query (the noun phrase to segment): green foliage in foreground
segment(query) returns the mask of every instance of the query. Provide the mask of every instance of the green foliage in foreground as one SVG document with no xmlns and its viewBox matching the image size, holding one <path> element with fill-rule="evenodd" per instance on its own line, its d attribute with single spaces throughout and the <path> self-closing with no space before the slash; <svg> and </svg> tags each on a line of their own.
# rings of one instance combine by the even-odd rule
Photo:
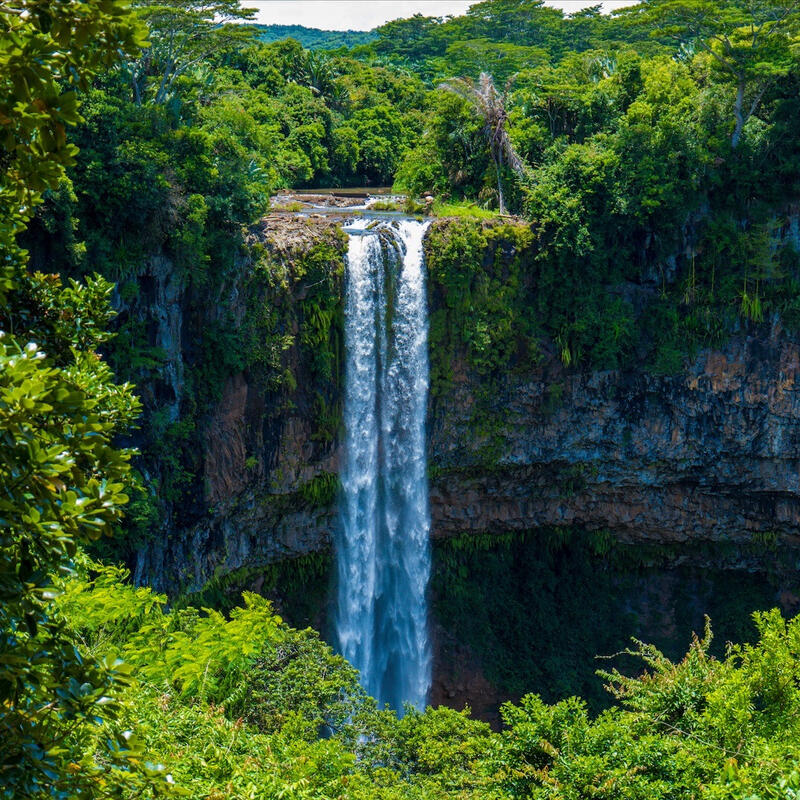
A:
<svg viewBox="0 0 800 800">
<path fill-rule="evenodd" d="M 37 337 L 22 348 L 14 336 L 0 334 L 0 517 L 0 697 L 2 702 L 0 774 L 15 798 L 35 794 L 42 785 L 63 784 L 51 777 L 67 763 L 81 763 L 68 734 L 75 723 L 94 714 L 97 703 L 114 708 L 109 697 L 115 678 L 121 677 L 113 662 L 81 658 L 63 634 L 61 617 L 52 614 L 48 602 L 54 595 L 51 572 L 68 569 L 78 542 L 99 538 L 120 515 L 129 454 L 111 447 L 111 438 L 135 416 L 138 406 L 129 386 L 114 386 L 109 368 L 98 359 L 93 349 L 79 350 L 80 327 L 76 323 L 85 315 L 87 341 L 102 340 L 93 330 L 92 302 L 102 308 L 111 289 L 102 279 L 64 289 L 56 279 L 38 275 L 30 281 L 43 315 L 60 315 L 55 328 L 75 326 L 73 336 L 48 336 L 45 328 L 29 332 Z M 64 780 L 64 797 L 77 790 L 96 769 L 91 765 L 82 766 L 75 782 Z M 72 358 L 59 365 L 58 350 L 74 347 Z M 114 740 L 111 750 L 125 749 L 125 742 Z"/>
<path fill-rule="evenodd" d="M 127 4 L 113 0 L 97 4 L 16 0 L 0 5 L 0 124 L 2 131 L 0 186 L 0 796 L 18 799 L 31 797 L 80 798 L 107 794 L 116 774 L 134 775 L 143 787 L 151 780 L 138 758 L 137 743 L 118 730 L 97 737 L 102 717 L 110 721 L 121 711 L 112 693 L 127 680 L 122 664 L 81 654 L 52 606 L 54 574 L 68 574 L 78 545 L 106 533 L 121 516 L 129 453 L 113 446 L 114 437 L 129 426 L 140 408 L 130 385 L 117 385 L 96 350 L 108 337 L 110 283 L 95 275 L 83 284 L 28 270 L 28 255 L 16 242 L 46 190 L 54 188 L 77 151 L 66 139 L 66 126 L 78 120 L 75 91 L 122 53 L 134 54 L 144 35 L 128 14 Z"/>
<path fill-rule="evenodd" d="M 693 641 L 686 658 L 675 664 L 653 647 L 636 642 L 630 651 L 646 670 L 635 679 L 613 672 L 603 675 L 618 704 L 593 719 L 577 697 L 549 706 L 534 694 L 503 707 L 504 730 L 497 734 L 465 713 L 443 708 L 407 712 L 403 718 L 378 708 L 359 688 L 355 671 L 310 630 L 297 631 L 284 624 L 262 597 L 245 594 L 245 605 L 225 617 L 215 611 L 190 608 L 167 611 L 165 598 L 127 584 L 124 570 L 87 563 L 82 574 L 62 582 L 57 605 L 69 635 L 84 658 L 121 658 L 131 669 L 130 685 L 120 698 L 120 721 L 106 724 L 110 735 L 121 726 L 135 731 L 152 766 L 168 778 L 150 786 L 118 774 L 115 791 L 122 797 L 169 795 L 198 798 L 472 798 L 525 798 L 571 800 L 591 798 L 791 800 L 800 784 L 800 618 L 787 622 L 775 611 L 754 615 L 760 638 L 754 645 L 729 646 L 722 661 L 709 656 L 710 628 Z"/>
</svg>

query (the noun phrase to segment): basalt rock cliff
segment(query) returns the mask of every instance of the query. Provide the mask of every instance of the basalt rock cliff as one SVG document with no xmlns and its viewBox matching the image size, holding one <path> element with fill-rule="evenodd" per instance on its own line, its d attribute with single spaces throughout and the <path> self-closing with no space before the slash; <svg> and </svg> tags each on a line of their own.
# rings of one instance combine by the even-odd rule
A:
<svg viewBox="0 0 800 800">
<path fill-rule="evenodd" d="M 493 433 L 499 453 L 494 471 L 482 473 L 475 452 L 482 442 L 470 433 L 473 417 L 470 379 L 460 381 L 450 399 L 432 416 L 431 457 L 442 473 L 433 485 L 432 500 L 436 535 L 445 536 L 468 532 L 501 532 L 562 525 L 608 530 L 621 540 L 667 543 L 707 540 L 741 542 L 764 536 L 796 538 L 800 532 L 800 348 L 776 326 L 762 335 L 733 337 L 722 349 L 702 351 L 679 376 L 659 377 L 643 371 L 565 372 L 555 358 L 535 372 L 503 381 L 489 408 L 498 421 Z"/>
<path fill-rule="evenodd" d="M 756 542 L 795 544 L 800 538 L 800 344 L 775 321 L 740 331 L 719 348 L 697 351 L 678 375 L 656 375 L 637 365 L 608 372 L 564 368 L 554 349 L 536 363 L 493 378 L 489 393 L 479 377 L 456 358 L 449 387 L 432 398 L 428 426 L 433 536 L 498 535 L 560 525 L 596 530 L 628 543 L 726 542 L 731 566 L 759 569 L 746 545 Z M 219 303 L 230 305 L 233 323 L 247 328 L 249 346 L 264 349 L 263 355 L 226 377 L 217 401 L 202 420 L 202 513 L 187 522 L 177 519 L 138 551 L 135 578 L 173 592 L 199 590 L 212 576 L 238 571 L 247 576 L 268 564 L 329 549 L 337 525 L 335 479 L 340 457 L 336 428 L 341 404 L 341 301 L 345 239 L 335 221 L 275 216 L 250 233 L 249 253 Z M 181 392 L 181 350 L 177 309 L 186 308 L 186 299 L 171 298 L 166 282 L 151 320 L 169 358 L 163 370 L 176 394 Z M 322 310 L 314 299 L 321 285 L 326 299 Z M 431 286 L 431 301 L 435 312 L 438 292 Z"/>
</svg>

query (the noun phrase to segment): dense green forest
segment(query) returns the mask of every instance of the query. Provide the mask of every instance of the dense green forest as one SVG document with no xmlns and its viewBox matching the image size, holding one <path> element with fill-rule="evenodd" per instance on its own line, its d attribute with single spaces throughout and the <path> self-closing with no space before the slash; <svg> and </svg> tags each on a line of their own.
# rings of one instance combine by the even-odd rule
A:
<svg viewBox="0 0 800 800">
<path fill-rule="evenodd" d="M 320 50 L 334 50 L 340 48 L 346 48 L 369 43 L 378 37 L 373 31 L 362 31 L 358 30 L 338 31 L 324 30 L 297 25 L 272 25 L 257 25 L 258 37 L 261 41 L 268 42 L 278 41 L 290 38 L 300 43 L 304 48 Z"/>
<path fill-rule="evenodd" d="M 365 696 L 352 669 L 311 631 L 293 630 L 256 594 L 226 615 L 133 587 L 126 569 L 96 559 L 129 554 L 165 513 L 192 512 L 197 426 L 228 375 L 258 357 L 284 373 L 273 353 L 249 352 L 223 324 L 203 331 L 187 379 L 187 399 L 173 416 L 162 398 L 136 396 L 164 359 L 132 316 L 113 313 L 136 300 L 144 258 L 158 252 L 172 260 L 180 282 L 201 297 L 214 297 L 244 253 L 247 228 L 267 212 L 278 188 L 395 185 L 419 214 L 423 192 L 452 223 L 432 246 L 428 269 L 445 296 L 432 330 L 434 393 L 447 391 L 448 352 L 464 348 L 469 368 L 489 377 L 539 361 L 545 348 L 555 348 L 565 369 L 618 368 L 635 361 L 660 374 L 677 372 L 687 354 L 741 330 L 778 322 L 791 332 L 800 328 L 800 262 L 786 218 L 797 202 L 800 174 L 800 8 L 788 0 L 649 0 L 608 17 L 594 7 L 568 16 L 535 0 L 485 0 L 453 20 L 415 17 L 381 26 L 374 40 L 325 53 L 288 40 L 263 43 L 236 0 L 9 0 L 0 7 L 0 792 L 4 797 L 403 798 L 750 798 L 800 798 L 800 620 L 785 621 L 777 611 L 756 615 L 758 639 L 710 657 L 710 627 L 692 642 L 685 660 L 673 664 L 652 646 L 634 642 L 638 678 L 604 673 L 614 705 L 596 716 L 576 697 L 547 706 L 535 694 L 503 707 L 501 731 L 444 707 L 399 716 Z M 659 288 L 644 314 L 621 288 L 650 269 Z M 492 248 L 504 255 L 487 264 L 478 254 Z M 325 375 L 325 349 L 310 337 Z"/>
</svg>

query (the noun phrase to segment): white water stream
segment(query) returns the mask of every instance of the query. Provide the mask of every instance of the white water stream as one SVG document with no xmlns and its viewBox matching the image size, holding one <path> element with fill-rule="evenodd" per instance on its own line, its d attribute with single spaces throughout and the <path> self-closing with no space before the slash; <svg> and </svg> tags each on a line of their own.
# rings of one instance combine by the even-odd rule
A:
<svg viewBox="0 0 800 800">
<path fill-rule="evenodd" d="M 345 321 L 345 396 L 344 403 L 345 457 L 342 474 L 341 530 L 337 547 L 338 589 L 336 625 L 341 653 L 360 671 L 362 683 L 371 695 L 399 710 L 405 702 L 422 709 L 427 699 L 431 676 L 431 656 L 427 622 L 427 586 L 430 572 L 429 515 L 425 441 L 425 424 L 429 378 L 427 339 L 428 324 L 422 240 L 428 223 L 404 220 L 365 228 L 353 222 L 344 229 L 350 234 L 346 276 Z"/>
</svg>

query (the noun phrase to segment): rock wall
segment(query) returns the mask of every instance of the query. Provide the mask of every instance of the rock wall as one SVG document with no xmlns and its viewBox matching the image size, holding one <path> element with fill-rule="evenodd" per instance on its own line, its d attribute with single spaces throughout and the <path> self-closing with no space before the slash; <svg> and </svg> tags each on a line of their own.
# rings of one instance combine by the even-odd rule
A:
<svg viewBox="0 0 800 800">
<path fill-rule="evenodd" d="M 499 534 L 559 525 L 607 531 L 624 542 L 800 542 L 800 346 L 775 323 L 735 337 L 719 350 L 700 352 L 679 376 L 658 377 L 639 369 L 601 372 L 566 371 L 554 355 L 536 367 L 507 374 L 493 384 L 490 402 L 476 401 L 477 377 L 456 364 L 451 389 L 431 403 L 429 422 L 433 537 L 448 537 L 466 533 Z M 337 520 L 335 502 L 319 502 L 305 489 L 322 475 L 338 473 L 338 440 L 319 436 L 318 390 L 307 352 L 302 351 L 298 316 L 288 313 L 290 344 L 285 363 L 294 375 L 294 387 L 270 388 L 268 370 L 256 365 L 230 376 L 215 407 L 203 422 L 204 502 L 210 511 L 193 524 L 177 524 L 142 548 L 137 555 L 136 579 L 170 591 L 198 590 L 213 576 L 298 557 L 330 547 Z M 333 220 L 300 221 L 274 216 L 251 234 L 251 250 L 268 254 L 273 276 L 267 283 L 251 280 L 257 259 L 246 261 L 227 301 L 246 307 L 256 290 L 263 305 L 301 304 L 311 283 L 298 262 L 322 240 L 343 258 L 344 244 Z M 335 379 L 326 391 L 328 408 L 341 402 Z"/>
<path fill-rule="evenodd" d="M 171 510 L 168 523 L 137 550 L 133 579 L 169 592 L 198 590 L 213 577 L 237 570 L 294 558 L 328 546 L 336 514 L 332 503 L 322 503 L 308 489 L 317 477 L 338 474 L 336 438 L 320 430 L 320 408 L 338 408 L 341 378 L 335 365 L 330 374 L 318 375 L 317 352 L 306 341 L 310 310 L 304 306 L 314 288 L 324 288 L 332 310 L 341 305 L 345 237 L 336 223 L 275 216 L 265 220 L 248 235 L 248 253 L 219 297 L 206 309 L 201 299 L 183 296 L 178 305 L 194 309 L 196 336 L 202 333 L 203 319 L 225 312 L 238 346 L 247 350 L 242 359 L 246 367 L 227 376 L 213 406 L 201 417 L 195 442 L 198 471 L 194 504 L 204 510 L 195 520 L 186 503 Z M 162 303 L 154 303 L 152 317 L 156 338 L 178 342 L 179 357 L 187 358 L 194 345 L 188 311 L 184 310 L 181 335 L 173 334 L 174 316 L 161 314 Z M 171 358 L 162 369 L 165 377 L 176 372 Z M 332 339 L 336 339 L 335 322 L 324 316 Z"/>
<path fill-rule="evenodd" d="M 776 326 L 762 335 L 734 338 L 720 350 L 700 352 L 683 375 L 662 378 L 638 371 L 589 373 L 565 372 L 555 358 L 532 374 L 508 378 L 498 387 L 489 411 L 498 423 L 492 432 L 499 454 L 494 469 L 483 473 L 475 450 L 484 443 L 472 431 L 476 429 L 470 380 L 462 377 L 447 401 L 432 413 L 431 458 L 443 473 L 431 486 L 435 535 L 446 536 L 466 532 L 499 532 L 563 525 L 609 530 L 624 541 L 683 542 L 694 540 L 746 542 L 755 536 L 797 539 L 800 528 L 800 348 Z"/>
</svg>

